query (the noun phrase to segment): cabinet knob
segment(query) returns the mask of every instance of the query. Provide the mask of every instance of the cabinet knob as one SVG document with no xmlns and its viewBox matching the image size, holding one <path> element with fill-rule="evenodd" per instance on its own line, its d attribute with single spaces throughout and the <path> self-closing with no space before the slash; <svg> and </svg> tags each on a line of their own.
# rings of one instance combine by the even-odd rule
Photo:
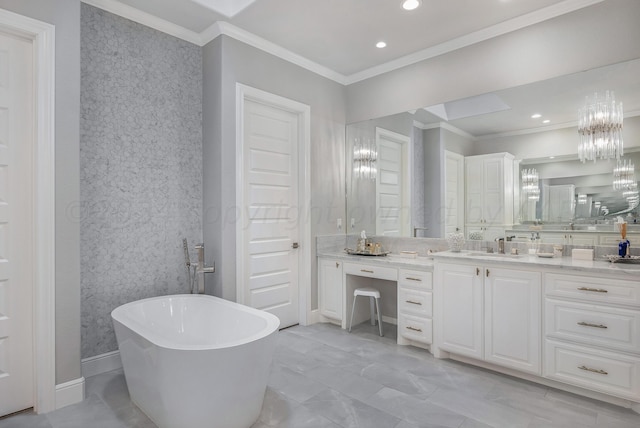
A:
<svg viewBox="0 0 640 428">
<path fill-rule="evenodd" d="M 486 277 L 489 277 L 490 271 L 489 273 L 489 269 L 486 269 Z"/>
<path fill-rule="evenodd" d="M 336 262 L 336 268 L 339 268 L 340 265 L 339 262 Z"/>
<path fill-rule="evenodd" d="M 480 272 L 480 270 L 477 266 L 476 271 L 476 276 L 479 276 Z"/>
</svg>

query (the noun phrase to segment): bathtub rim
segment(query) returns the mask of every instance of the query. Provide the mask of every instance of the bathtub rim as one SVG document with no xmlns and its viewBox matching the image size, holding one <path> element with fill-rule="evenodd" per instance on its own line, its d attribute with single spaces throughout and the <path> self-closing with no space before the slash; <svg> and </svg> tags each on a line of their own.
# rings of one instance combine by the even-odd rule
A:
<svg viewBox="0 0 640 428">
<path fill-rule="evenodd" d="M 248 343 L 262 339 L 278 331 L 280 324 L 280 320 L 274 315 L 268 312 L 230 301 L 215 296 L 196 294 L 174 294 L 147 298 L 126 303 L 115 308 L 111 313 L 112 321 L 117 322 L 126 328 L 150 342 L 154 345 L 167 350 L 188 351 L 201 351 L 225 349 L 241 346 Z M 230 341 L 217 345 L 208 344 L 202 345 L 182 345 L 174 343 L 167 339 L 159 336 L 150 329 L 133 318 L 129 316 L 126 312 L 128 308 L 151 301 L 158 300 L 171 299 L 171 298 L 210 299 L 213 303 L 232 307 L 237 310 L 249 313 L 266 321 L 266 326 L 262 329 L 241 339 L 234 341 Z"/>
</svg>

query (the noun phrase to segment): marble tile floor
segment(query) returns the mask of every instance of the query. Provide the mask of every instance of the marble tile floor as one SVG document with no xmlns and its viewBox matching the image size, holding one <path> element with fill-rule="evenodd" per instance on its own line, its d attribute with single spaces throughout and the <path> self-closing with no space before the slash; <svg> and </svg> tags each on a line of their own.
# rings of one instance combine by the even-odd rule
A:
<svg viewBox="0 0 640 428">
<path fill-rule="evenodd" d="M 337 326 L 321 324 L 305 327 L 297 326 L 281 331 L 262 412 L 259 419 L 252 428 L 428 428 L 442 427 L 473 428 L 491 427 L 562 428 L 594 427 L 603 428 L 640 428 L 640 415 L 626 409 L 449 360 L 438 360 L 419 348 L 396 346 L 396 326 L 385 325 L 385 337 L 378 337 L 377 328 L 364 323 L 354 327 L 351 335 Z M 117 428 L 130 427 L 151 428 L 156 426 L 130 402 L 122 370 L 86 378 L 86 398 L 83 402 L 43 415 L 24 413 L 0 420 L 0 428 Z"/>
</svg>

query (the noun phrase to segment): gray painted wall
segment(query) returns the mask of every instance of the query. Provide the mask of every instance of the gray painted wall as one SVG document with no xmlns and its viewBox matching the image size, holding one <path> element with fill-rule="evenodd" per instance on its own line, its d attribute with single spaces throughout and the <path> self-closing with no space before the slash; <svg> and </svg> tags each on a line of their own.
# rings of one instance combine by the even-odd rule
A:
<svg viewBox="0 0 640 428">
<path fill-rule="evenodd" d="M 93 7 L 83 4 L 81 10 L 81 134 L 80 157 L 81 233 L 81 284 L 82 358 L 117 350 L 110 313 L 118 305 L 148 297 L 189 292 L 181 238 L 188 238 L 191 248 L 191 257 L 195 260 L 194 243 L 202 241 L 202 56 L 200 47 Z"/>
<path fill-rule="evenodd" d="M 78 148 L 79 144 L 80 54 L 80 2 L 76 0 L 0 0 L 0 8 L 55 25 L 56 50 L 55 65 L 55 170 L 55 194 L 56 214 L 55 227 L 56 239 L 55 246 L 56 254 L 55 267 L 56 271 L 55 290 L 56 324 L 55 328 L 56 354 L 56 383 L 60 384 L 81 377 L 80 356 L 80 290 L 79 221 L 77 214 L 79 195 L 79 167 Z"/>
<path fill-rule="evenodd" d="M 315 235 L 338 233 L 335 219 L 345 217 L 344 187 L 345 88 L 341 85 L 231 38 L 221 36 L 204 47 L 204 161 L 204 237 L 208 254 L 215 259 L 219 268 L 218 273 L 208 279 L 207 292 L 232 300 L 236 299 L 235 232 L 235 187 L 236 181 L 235 160 L 236 116 L 235 112 L 236 82 L 309 105 L 311 109 L 311 169 L 310 173 L 311 193 L 310 221 L 312 242 L 306 243 L 312 247 L 311 260 L 304 261 L 312 267 L 311 277 L 312 285 L 311 307 L 317 308 L 317 280 L 315 246 Z"/>
<path fill-rule="evenodd" d="M 461 49 L 391 72 L 349 85 L 347 89 L 348 102 L 347 119 L 348 123 L 394 114 L 444 102 L 534 82 L 640 57 L 640 28 L 637 24 L 637 18 L 640 14 L 640 2 L 636 0 L 610 0 Z M 593 31 L 594 28 L 607 31 Z"/>
</svg>

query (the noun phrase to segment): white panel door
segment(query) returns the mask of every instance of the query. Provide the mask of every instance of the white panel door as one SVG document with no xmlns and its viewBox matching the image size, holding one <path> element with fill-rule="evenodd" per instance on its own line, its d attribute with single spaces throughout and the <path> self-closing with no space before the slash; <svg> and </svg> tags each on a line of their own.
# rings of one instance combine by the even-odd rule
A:
<svg viewBox="0 0 640 428">
<path fill-rule="evenodd" d="M 378 169 L 376 181 L 376 235 L 389 236 L 410 236 L 410 204 L 409 200 L 410 190 L 408 177 L 410 177 L 408 162 L 408 154 L 410 139 L 409 137 L 376 127 L 376 141 L 378 153 Z"/>
<path fill-rule="evenodd" d="M 298 213 L 298 114 L 247 99 L 244 103 L 244 129 L 243 160 L 244 200 L 242 205 L 247 211 L 243 216 L 247 224 L 243 231 L 243 247 L 247 249 L 244 262 L 245 269 L 243 281 L 245 301 L 247 305 L 270 312 L 279 317 L 282 328 L 299 323 L 298 294 L 298 266 L 299 260 Z"/>
<path fill-rule="evenodd" d="M 12 36 L 0 34 L 0 416 L 32 407 L 34 403 L 33 356 L 33 274 L 32 264 L 34 259 L 33 238 L 33 108 L 33 80 L 32 43 Z"/>
<path fill-rule="evenodd" d="M 454 232 L 458 229 L 463 230 L 465 221 L 464 216 L 464 157 L 456 153 L 445 151 L 445 169 L 444 174 L 445 178 L 444 193 L 444 228 L 442 236 L 445 237 Z"/>
</svg>

